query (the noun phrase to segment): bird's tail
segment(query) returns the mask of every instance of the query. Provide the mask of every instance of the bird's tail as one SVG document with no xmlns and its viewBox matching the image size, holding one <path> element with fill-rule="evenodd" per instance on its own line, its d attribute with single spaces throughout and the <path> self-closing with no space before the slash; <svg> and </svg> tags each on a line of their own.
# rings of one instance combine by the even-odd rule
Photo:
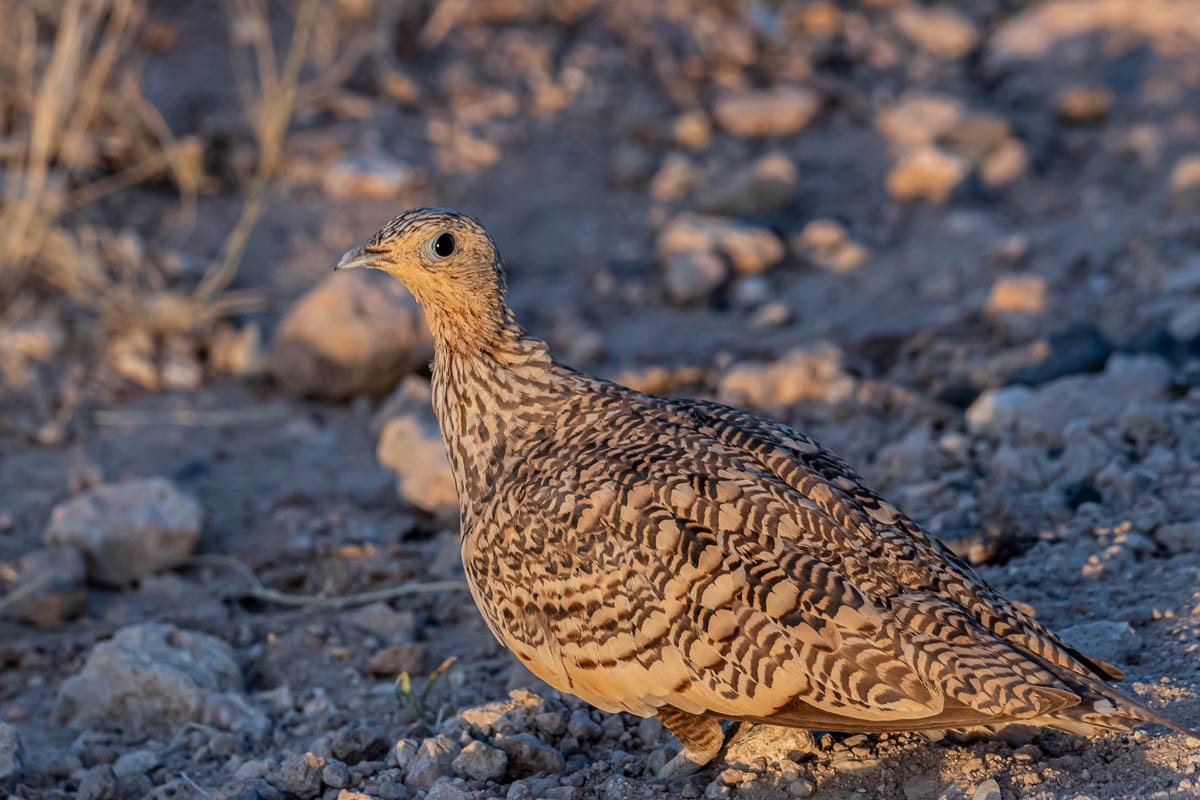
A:
<svg viewBox="0 0 1200 800">
<path fill-rule="evenodd" d="M 1080 698 L 1080 703 L 1058 711 L 1043 720 L 1035 720 L 1036 723 L 1084 735 L 1097 733 L 1105 730 L 1128 731 L 1141 724 L 1153 723 L 1200 742 L 1200 733 L 1182 726 L 1143 704 L 1121 693 L 1101 680 L 1061 667 L 1051 667 L 1058 675 Z"/>
</svg>

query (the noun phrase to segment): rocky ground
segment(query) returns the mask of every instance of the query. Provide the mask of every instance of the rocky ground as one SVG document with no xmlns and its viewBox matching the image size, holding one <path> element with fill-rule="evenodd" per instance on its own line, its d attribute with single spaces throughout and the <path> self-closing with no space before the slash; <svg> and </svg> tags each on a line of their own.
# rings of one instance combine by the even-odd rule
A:
<svg viewBox="0 0 1200 800">
<path fill-rule="evenodd" d="M 601 714 L 540 684 L 490 637 L 461 582 L 453 490 L 428 404 L 429 341 L 412 300 L 380 275 L 327 274 L 338 255 L 414 204 L 450 205 L 481 217 L 507 256 L 516 313 L 568 363 L 656 392 L 717 398 L 796 424 L 845 456 L 873 485 L 973 562 L 987 579 L 1077 645 L 1129 672 L 1123 689 L 1186 725 L 1200 724 L 1200 24 L 1191 0 L 979 0 L 939 6 L 883 0 L 849 3 L 557 2 L 474 0 L 389 6 L 345 0 L 333 11 L 383 41 L 322 104 L 298 115 L 285 146 L 283 168 L 233 288 L 258 298 L 258 308 L 165 327 L 183 311 L 154 294 L 105 317 L 43 285 L 17 297 L 0 317 L 0 791 L 22 798 L 225 800 L 742 797 L 1019 798 L 1180 798 L 1200 796 L 1200 748 L 1156 729 L 1092 739 L 1020 729 L 943 737 L 819 735 L 811 752 L 797 733 L 757 728 L 708 771 L 669 787 L 652 777 L 677 746 L 656 721 Z M 118 273 L 154 269 L 172 286 L 194 284 L 238 212 L 248 151 L 222 19 L 204 2 L 154 3 L 142 42 L 145 92 L 177 135 L 197 137 L 209 178 L 190 227 L 169 189 L 148 183 L 97 203 L 67 225 L 94 246 L 75 251 Z"/>
</svg>

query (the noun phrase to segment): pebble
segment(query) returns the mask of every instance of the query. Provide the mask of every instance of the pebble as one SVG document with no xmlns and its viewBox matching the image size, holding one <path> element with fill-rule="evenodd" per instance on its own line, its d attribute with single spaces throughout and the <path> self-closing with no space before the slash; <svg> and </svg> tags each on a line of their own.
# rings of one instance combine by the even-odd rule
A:
<svg viewBox="0 0 1200 800">
<path fill-rule="evenodd" d="M 668 256 L 663 266 L 663 286 L 669 299 L 676 304 L 685 305 L 706 301 L 718 287 L 722 285 L 728 277 L 729 269 L 724 260 L 714 252 L 706 251 L 689 251 L 672 254 Z"/>
<path fill-rule="evenodd" d="M 567 731 L 569 735 L 581 741 L 588 741 L 600 738 L 602 731 L 601 726 L 592 719 L 587 709 L 579 708 L 572 712 L 567 725 Z"/>
<path fill-rule="evenodd" d="M 799 132 L 817 115 L 821 104 L 820 96 L 813 90 L 798 86 L 779 86 L 771 88 L 751 91 L 730 91 L 719 95 L 714 106 L 714 115 L 719 124 L 731 134 L 741 137 L 783 136 Z"/>
<path fill-rule="evenodd" d="M 1002 800 L 999 784 L 995 779 L 988 779 L 979 784 L 972 796 L 972 800 Z"/>
<path fill-rule="evenodd" d="M 1097 85 L 1067 86 L 1059 92 L 1055 100 L 1055 107 L 1059 118 L 1066 122 L 1077 125 L 1092 124 L 1103 121 L 1108 115 L 1114 102 L 1113 92 L 1106 87 Z"/>
<path fill-rule="evenodd" d="M 279 326 L 270 353 L 270 371 L 288 391 L 340 400 L 362 394 L 383 394 L 397 385 L 403 376 L 427 364 L 432 356 L 432 340 L 416 300 L 393 278 L 366 270 L 352 270 L 330 274 L 290 306 Z"/>
<path fill-rule="evenodd" d="M 1192 520 L 1181 522 L 1171 523 L 1159 526 L 1154 533 L 1154 539 L 1171 553 L 1176 554 L 1200 550 L 1200 521 Z"/>
<path fill-rule="evenodd" d="M 410 611 L 397 611 L 385 602 L 377 602 L 348 613 L 342 617 L 343 621 L 358 629 L 387 641 L 397 641 L 409 638 L 414 634 L 416 627 L 415 615 Z"/>
<path fill-rule="evenodd" d="M 1042 275 L 1017 273 L 1001 276 L 992 285 L 984 309 L 991 314 L 1000 315 L 1016 314 L 1035 315 L 1043 312 L 1046 308 L 1048 289 L 1046 278 Z"/>
<path fill-rule="evenodd" d="M 678 144 L 691 150 L 704 150 L 710 146 L 712 139 L 712 125 L 709 117 L 706 112 L 701 109 L 695 109 L 682 114 L 675 119 L 672 125 L 672 136 Z"/>
<path fill-rule="evenodd" d="M 663 160 L 649 182 L 649 193 L 654 199 L 664 202 L 674 202 L 682 199 L 701 186 L 704 180 L 704 170 L 690 158 L 681 153 L 669 153 Z"/>
<path fill-rule="evenodd" d="M 0 576 L 7 576 L 9 580 L 0 579 L 0 588 L 7 597 L 4 613 L 20 621 L 42 626 L 49 626 L 76 618 L 83 613 L 86 602 L 86 569 L 84 556 L 79 549 L 72 547 L 52 547 L 31 551 L 5 570 L 0 570 Z"/>
<path fill-rule="evenodd" d="M 1062 639 L 1085 654 L 1113 664 L 1127 664 L 1141 653 L 1142 639 L 1127 621 L 1098 620 L 1069 626 L 1058 631 Z"/>
<path fill-rule="evenodd" d="M 354 765 L 360 762 L 382 758 L 389 750 L 389 741 L 384 732 L 379 726 L 362 720 L 356 720 L 337 730 L 331 742 L 331 751 L 334 757 L 348 765 Z"/>
<path fill-rule="evenodd" d="M 856 380 L 844 371 L 844 355 L 840 348 L 830 343 L 818 343 L 814 345 L 792 349 L 771 363 L 747 362 L 731 367 L 718 381 L 717 394 L 719 401 L 726 404 L 768 410 L 785 408 L 804 400 L 821 400 L 835 404 L 851 396 L 857 384 Z"/>
<path fill-rule="evenodd" d="M 322 789 L 322 772 L 326 764 L 325 759 L 311 753 L 291 754 L 285 757 L 279 768 L 278 781 L 281 789 L 303 800 L 310 800 L 318 795 Z"/>
<path fill-rule="evenodd" d="M 697 199 L 697 207 L 704 212 L 723 216 L 744 217 L 775 210 L 784 207 L 794 199 L 799 185 L 799 171 L 794 162 L 783 153 L 773 152 L 759 158 L 750 164 L 739 168 L 731 173 L 719 175 L 708 183 Z"/>
<path fill-rule="evenodd" d="M 565 759 L 558 750 L 542 742 L 531 734 L 519 733 L 511 736 L 498 736 L 494 742 L 495 746 L 504 751 L 508 757 L 508 770 L 511 777 L 520 778 L 540 773 L 551 775 L 562 771 L 565 765 Z"/>
<path fill-rule="evenodd" d="M 725 256 L 736 271 L 743 274 L 755 274 L 763 272 L 778 263 L 785 255 L 784 245 L 774 233 L 768 229 L 714 216 L 689 213 L 678 214 L 664 226 L 657 239 L 657 247 L 661 258 L 668 259 L 674 255 L 691 252 L 717 252 Z"/>
<path fill-rule="evenodd" d="M 898 200 L 905 201 L 927 199 L 937 202 L 944 202 L 953 190 L 969 173 L 969 163 L 962 157 L 933 146 L 923 146 L 914 149 L 902 156 L 889 172 L 886 179 L 886 188 L 890 195 Z"/>
<path fill-rule="evenodd" d="M 11 791 L 15 788 L 16 782 L 22 775 L 22 746 L 20 737 L 16 728 L 10 724 L 0 722 L 0 790 Z"/>
<path fill-rule="evenodd" d="M 404 784 L 411 788 L 427 789 L 433 785 L 439 777 L 450 775 L 454 761 L 460 752 L 460 746 L 445 736 L 438 736 L 424 739 L 420 744 L 414 757 L 405 770 Z"/>
<path fill-rule="evenodd" d="M 334 789 L 339 789 L 344 788 L 349 785 L 351 778 L 351 773 L 349 767 L 344 763 L 335 759 L 327 759 L 321 771 L 321 779 L 324 785 Z"/>
<path fill-rule="evenodd" d="M 367 668 L 371 673 L 379 675 L 397 675 L 401 673 L 418 674 L 423 673 L 423 665 L 425 658 L 425 650 L 422 645 L 414 643 L 399 643 L 390 645 L 371 654 L 368 659 Z"/>
<path fill-rule="evenodd" d="M 1065 375 L 1098 372 L 1102 370 L 1113 350 L 1112 345 L 1100 330 L 1090 323 L 1081 322 L 1069 325 L 1050 334 L 1046 339 L 1048 351 L 1040 361 L 1018 368 L 1009 378 L 1009 382 L 1035 386 L 1042 385 Z"/>
<path fill-rule="evenodd" d="M 1172 209 L 1177 212 L 1192 212 L 1200 210 L 1200 154 L 1190 154 L 1180 158 L 1173 167 L 1168 178 L 1168 191 L 1169 203 Z"/>
<path fill-rule="evenodd" d="M 808 222 L 800 232 L 792 236 L 789 241 L 791 251 L 798 258 L 835 273 L 850 273 L 864 264 L 869 256 L 869 251 L 865 246 L 850 239 L 844 226 L 834 219 L 818 218 Z"/>
<path fill-rule="evenodd" d="M 979 169 L 980 178 L 986 186 L 993 188 L 1006 186 L 1020 179 L 1027 173 L 1029 165 L 1029 154 L 1024 144 L 1010 137 L 985 158 Z"/>
<path fill-rule="evenodd" d="M 469 800 L 473 796 L 462 785 L 446 778 L 442 778 L 433 785 L 425 796 L 425 800 Z"/>
<path fill-rule="evenodd" d="M 453 759 L 452 766 L 455 772 L 465 778 L 476 780 L 499 780 L 504 774 L 508 765 L 508 755 L 503 751 L 492 747 L 480 741 L 472 741 Z"/>
<path fill-rule="evenodd" d="M 391 199 L 418 185 L 422 179 L 422 172 L 410 165 L 380 153 L 361 153 L 346 156 L 336 161 L 325 170 L 322 180 L 322 188 L 330 196 L 340 199 L 364 198 Z"/>
<path fill-rule="evenodd" d="M 81 672 L 63 682 L 58 693 L 55 716 L 73 727 L 113 726 L 132 731 L 163 731 L 190 722 L 203 721 L 208 704 L 223 693 L 239 690 L 243 679 L 229 647 L 223 642 L 208 635 L 155 623 L 142 623 L 117 630 L 112 639 L 94 645 Z"/>
<path fill-rule="evenodd" d="M 96 486 L 54 508 L 44 536 L 47 545 L 74 547 L 83 553 L 88 576 L 98 582 L 115 586 L 123 586 L 157 572 L 184 564 L 192 554 L 198 542 L 203 522 L 203 513 L 197 501 L 166 478 L 152 477 L 120 483 Z"/>
<path fill-rule="evenodd" d="M 428 512 L 441 520 L 450 521 L 457 519 L 458 501 L 453 475 L 444 447 L 436 419 L 429 408 L 422 411 L 391 418 L 383 426 L 377 443 L 376 456 L 381 465 L 393 471 L 396 476 L 397 494 L 410 505 Z"/>
<path fill-rule="evenodd" d="M 916 775 L 906 781 L 902 786 L 902 790 L 905 800 L 931 800 L 938 795 L 939 781 L 930 775 Z"/>
<path fill-rule="evenodd" d="M 966 110 L 960 101 L 950 96 L 912 92 L 904 95 L 896 102 L 882 109 L 877 115 L 874 122 L 876 129 L 887 138 L 895 150 L 902 151 L 922 145 L 930 145 L 956 128 L 966 115 Z"/>
<path fill-rule="evenodd" d="M 905 5 L 895 12 L 894 19 L 901 33 L 920 49 L 940 58 L 955 59 L 965 56 L 976 46 L 980 33 L 973 22 L 948 6 L 932 7 Z"/>
</svg>

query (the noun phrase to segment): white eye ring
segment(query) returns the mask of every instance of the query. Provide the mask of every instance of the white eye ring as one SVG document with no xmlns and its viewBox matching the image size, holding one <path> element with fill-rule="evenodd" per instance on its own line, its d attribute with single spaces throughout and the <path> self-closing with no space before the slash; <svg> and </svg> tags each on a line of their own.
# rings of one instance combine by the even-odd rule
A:
<svg viewBox="0 0 1200 800">
<path fill-rule="evenodd" d="M 430 240 L 427 246 L 428 251 L 431 257 L 436 260 L 440 260 L 448 257 L 455 252 L 457 243 L 453 234 L 448 232 L 444 232 Z"/>
</svg>

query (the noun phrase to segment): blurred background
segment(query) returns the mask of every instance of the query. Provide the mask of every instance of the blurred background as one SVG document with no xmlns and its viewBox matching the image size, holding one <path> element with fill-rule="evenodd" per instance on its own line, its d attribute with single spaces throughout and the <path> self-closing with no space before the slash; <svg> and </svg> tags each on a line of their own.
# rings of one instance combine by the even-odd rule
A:
<svg viewBox="0 0 1200 800">
<path fill-rule="evenodd" d="M 329 273 L 338 256 L 410 206 L 449 206 L 481 218 L 505 254 L 516 316 L 566 363 L 656 393 L 717 398 L 794 424 L 844 455 L 869 481 L 1075 644 L 1130 671 L 1132 693 L 1195 726 L 1200 575 L 1200 21 L 1196 0 L 769 1 L 634 0 L 0 0 L 0 789 L 23 798 L 520 798 L 664 797 L 652 774 L 675 744 L 655 723 L 594 712 L 536 682 L 490 637 L 462 584 L 454 491 L 429 403 L 430 340 L 412 298 L 384 275 Z M 932 745 L 911 737 L 824 737 L 814 758 L 787 739 L 762 743 L 679 789 L 687 797 L 1108 797 L 1193 796 L 1200 758 L 1176 739 L 1123 735 L 1089 749 L 1065 735 Z"/>
</svg>

